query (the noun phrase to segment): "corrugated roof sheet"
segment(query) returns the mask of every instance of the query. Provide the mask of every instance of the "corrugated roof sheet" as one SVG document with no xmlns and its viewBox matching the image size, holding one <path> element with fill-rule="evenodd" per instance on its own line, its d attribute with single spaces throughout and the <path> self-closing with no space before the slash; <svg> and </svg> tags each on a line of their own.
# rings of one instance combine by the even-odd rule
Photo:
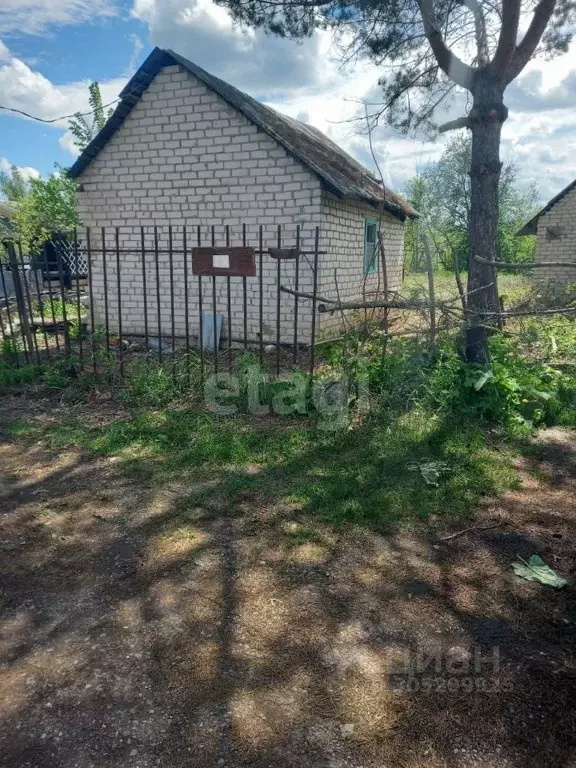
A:
<svg viewBox="0 0 576 768">
<path fill-rule="evenodd" d="M 536 235 L 537 232 L 538 219 L 547 212 L 558 202 L 568 194 L 572 189 L 576 188 L 576 180 L 574 180 L 549 201 L 538 213 L 517 232 L 517 236 Z"/>
<path fill-rule="evenodd" d="M 184 68 L 243 115 L 273 138 L 312 172 L 319 177 L 328 191 L 340 197 L 349 197 L 367 201 L 373 204 L 383 204 L 385 208 L 403 220 L 407 217 L 417 217 L 418 213 L 402 198 L 381 185 L 374 175 L 318 130 L 299 121 L 279 113 L 211 74 L 172 51 L 156 48 L 150 55 L 120 94 L 121 100 L 110 119 L 95 138 L 82 153 L 70 170 L 71 177 L 78 177 L 120 127 L 133 107 L 159 71 L 165 66 L 176 63 Z"/>
</svg>

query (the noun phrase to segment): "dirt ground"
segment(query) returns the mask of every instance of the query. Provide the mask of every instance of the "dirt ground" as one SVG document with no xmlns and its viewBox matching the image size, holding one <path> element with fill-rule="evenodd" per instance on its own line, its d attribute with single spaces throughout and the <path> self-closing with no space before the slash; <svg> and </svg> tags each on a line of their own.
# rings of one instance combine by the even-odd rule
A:
<svg viewBox="0 0 576 768">
<path fill-rule="evenodd" d="M 298 523 L 243 491 L 222 506 L 189 506 L 186 487 L 173 482 L 161 488 L 126 474 L 113 459 L 86 458 L 75 452 L 56 453 L 9 438 L 4 430 L 0 441 L 0 765 L 9 768 L 132 768 L 202 766 L 313 766 L 321 768 L 567 768 L 576 767 L 576 604 L 572 580 L 576 569 L 576 434 L 560 431 L 543 432 L 531 457 L 520 460 L 522 488 L 501 498 L 486 500 L 473 522 L 385 536 L 358 530 L 298 537 Z M 557 591 L 515 578 L 509 565 L 519 555 L 525 558 L 536 552 L 570 581 L 569 588 Z M 10 418 L 26 419 L 34 405 L 4 401 L 0 409 L 0 428 Z M 469 525 L 476 529 L 442 540 Z"/>
</svg>

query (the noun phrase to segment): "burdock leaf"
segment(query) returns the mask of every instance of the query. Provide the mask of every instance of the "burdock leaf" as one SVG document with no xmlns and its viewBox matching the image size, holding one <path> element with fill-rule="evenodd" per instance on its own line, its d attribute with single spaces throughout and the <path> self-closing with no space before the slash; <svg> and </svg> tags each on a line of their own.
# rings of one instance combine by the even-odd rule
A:
<svg viewBox="0 0 576 768">
<path fill-rule="evenodd" d="M 538 555 L 534 554 L 527 561 L 520 557 L 518 559 L 522 562 L 513 562 L 512 567 L 516 575 L 529 581 L 533 581 L 559 589 L 567 585 L 567 581 L 561 577 L 542 560 Z"/>
</svg>

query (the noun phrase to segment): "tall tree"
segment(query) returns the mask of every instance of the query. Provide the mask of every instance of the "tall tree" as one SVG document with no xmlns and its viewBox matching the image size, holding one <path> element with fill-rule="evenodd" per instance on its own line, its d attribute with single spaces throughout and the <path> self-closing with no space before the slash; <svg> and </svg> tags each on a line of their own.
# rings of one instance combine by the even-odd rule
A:
<svg viewBox="0 0 576 768">
<path fill-rule="evenodd" d="M 439 104 L 458 90 L 469 93 L 471 107 L 467 115 L 446 125 L 443 129 L 467 127 L 472 132 L 469 252 L 490 259 L 495 259 L 498 227 L 498 194 L 501 166 L 499 151 L 502 125 L 509 113 L 504 103 L 504 90 L 522 71 L 531 58 L 540 53 L 555 54 L 567 51 L 576 15 L 574 0 L 360 0 L 216 0 L 229 9 L 236 20 L 283 37 L 300 38 L 311 35 L 315 28 L 331 28 L 341 33 L 349 54 L 365 55 L 379 65 L 390 64 L 393 74 L 382 76 L 383 100 L 381 112 L 395 125 L 405 130 L 434 127 L 434 113 Z M 481 287 L 494 282 L 493 268 L 472 259 L 469 275 L 470 307 L 478 318 L 477 328 L 469 330 L 468 359 L 486 360 L 486 339 L 481 330 L 483 314 L 498 307 L 496 290 Z M 525 31 L 519 40 L 521 22 Z"/>
<path fill-rule="evenodd" d="M 18 202 L 14 222 L 24 245 L 27 249 L 32 250 L 37 246 L 57 232 L 71 235 L 72 231 L 79 225 L 76 196 L 76 185 L 74 180 L 69 177 L 64 169 L 58 168 L 56 172 L 52 174 L 46 179 L 40 178 L 31 179 L 29 194 Z"/>
<path fill-rule="evenodd" d="M 4 171 L 0 172 L 0 191 L 7 201 L 16 202 L 24 198 L 28 191 L 28 184 L 26 180 L 19 169 L 13 165 L 10 172 Z"/>
<path fill-rule="evenodd" d="M 407 185 L 408 198 L 422 214 L 426 225 L 432 230 L 431 234 L 442 264 L 451 269 L 454 255 L 458 255 L 462 268 L 470 261 L 467 240 L 471 209 L 471 185 L 470 170 L 472 149 L 470 135 L 459 133 L 450 140 L 438 161 L 431 164 Z M 533 187 L 521 188 L 517 181 L 517 168 L 512 160 L 503 165 L 499 183 L 499 205 L 497 255 L 499 261 L 518 262 L 528 260 L 535 249 L 532 238 L 517 238 L 514 233 L 536 212 L 537 194 Z"/>
<path fill-rule="evenodd" d="M 81 151 L 87 146 L 102 128 L 113 111 L 112 109 L 106 111 L 103 104 L 99 83 L 94 81 L 89 87 L 89 103 L 91 111 L 90 115 L 84 115 L 79 112 L 75 114 L 74 118 L 69 121 L 69 129 L 74 137 L 74 143 Z"/>
</svg>

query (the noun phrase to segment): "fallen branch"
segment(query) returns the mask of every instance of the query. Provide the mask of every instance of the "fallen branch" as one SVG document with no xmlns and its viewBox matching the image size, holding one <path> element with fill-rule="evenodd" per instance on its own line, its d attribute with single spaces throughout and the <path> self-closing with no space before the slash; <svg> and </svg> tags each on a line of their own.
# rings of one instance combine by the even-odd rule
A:
<svg viewBox="0 0 576 768">
<path fill-rule="evenodd" d="M 502 517 L 499 522 L 495 524 L 487 526 L 475 526 L 464 529 L 461 530 L 444 537 L 438 539 L 438 541 L 443 542 L 456 538 L 466 533 L 473 531 L 482 531 L 494 529 L 502 526 L 505 522 Z"/>
<path fill-rule="evenodd" d="M 496 261 L 492 261 L 476 255 L 475 258 L 479 263 L 488 264 L 496 268 L 521 269 L 531 270 L 535 268 L 558 267 L 576 269 L 576 262 L 541 262 L 525 264 L 527 263 L 511 263 Z"/>
</svg>

